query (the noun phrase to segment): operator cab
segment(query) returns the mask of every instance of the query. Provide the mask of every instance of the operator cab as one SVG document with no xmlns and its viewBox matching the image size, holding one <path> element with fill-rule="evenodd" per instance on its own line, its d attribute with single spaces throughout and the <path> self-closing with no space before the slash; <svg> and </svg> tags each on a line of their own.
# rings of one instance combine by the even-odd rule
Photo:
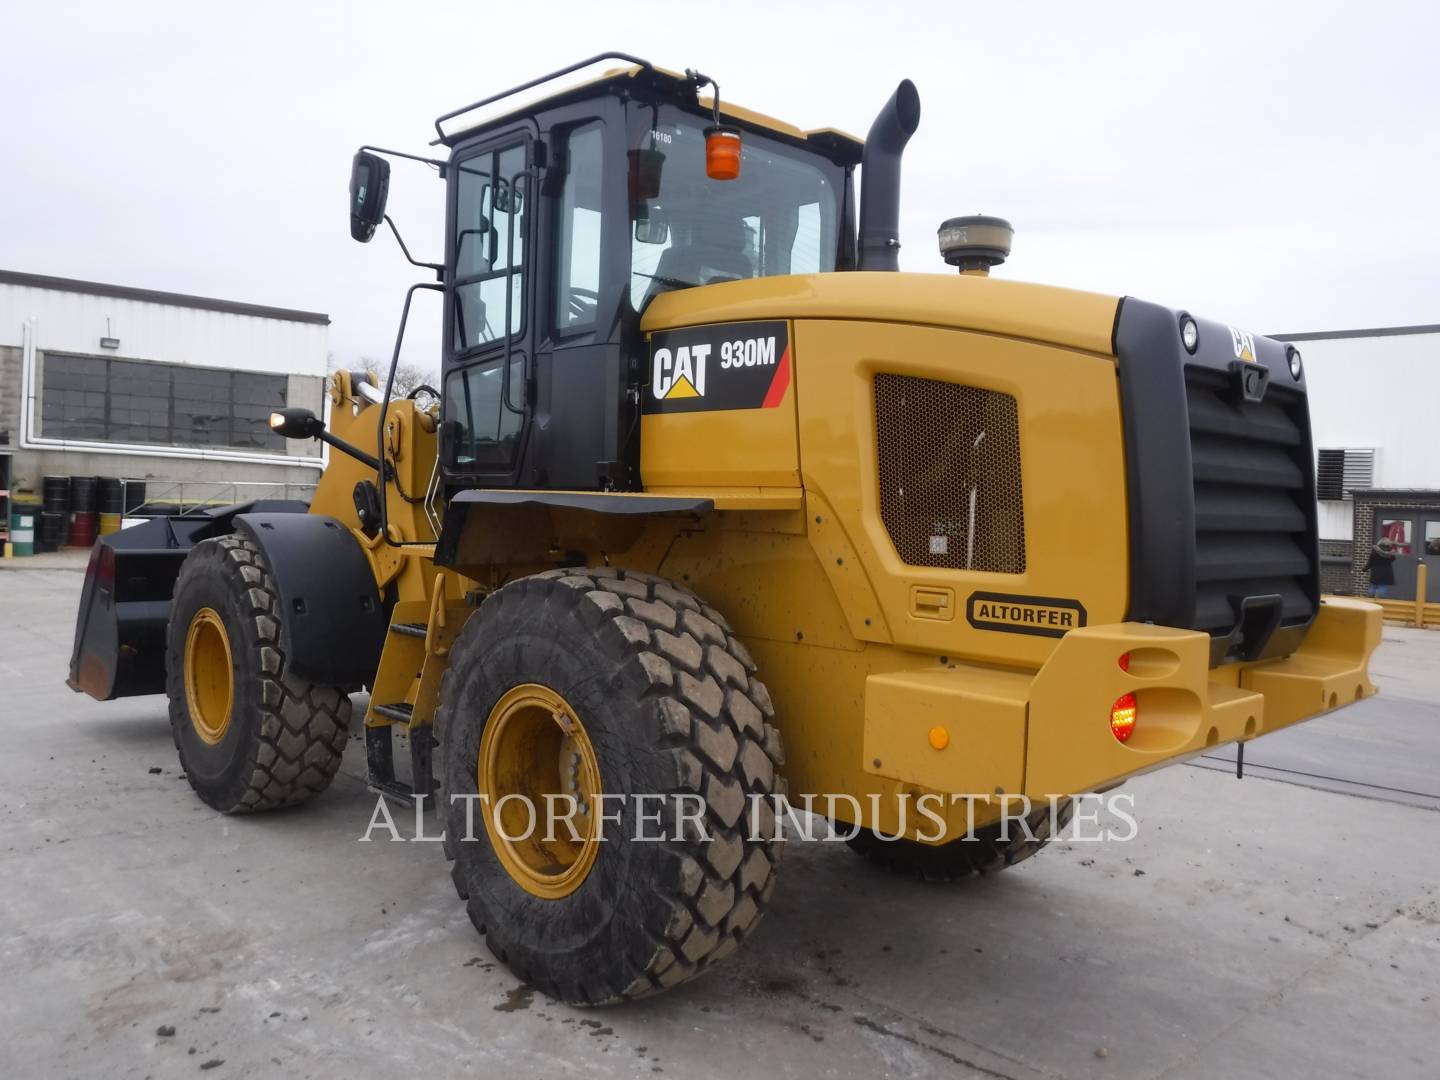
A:
<svg viewBox="0 0 1440 1080">
<path fill-rule="evenodd" d="M 757 277 L 847 270 L 855 265 L 853 170 L 864 148 L 859 140 L 833 131 L 809 132 L 720 102 L 712 79 L 697 73 L 674 74 L 622 54 L 607 54 L 439 118 L 435 129 L 450 158 L 438 164 L 447 182 L 447 244 L 442 276 L 445 319 L 440 457 L 447 488 L 638 489 L 639 401 L 648 370 L 640 321 L 648 303 L 660 293 Z M 616 56 L 629 65 L 523 106 L 512 106 L 513 95 Z M 356 165 L 370 174 L 352 181 L 352 197 L 380 185 L 386 162 L 362 151 Z M 492 115 L 477 122 L 467 120 L 486 106 Z"/>
</svg>

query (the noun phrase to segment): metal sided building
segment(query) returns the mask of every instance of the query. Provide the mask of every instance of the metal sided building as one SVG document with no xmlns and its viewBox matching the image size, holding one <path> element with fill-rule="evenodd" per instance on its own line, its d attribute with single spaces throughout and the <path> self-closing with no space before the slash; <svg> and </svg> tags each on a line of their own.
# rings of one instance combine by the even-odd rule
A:
<svg viewBox="0 0 1440 1080">
<path fill-rule="evenodd" d="M 1427 562 L 1427 601 L 1440 601 L 1440 439 L 1435 420 L 1435 403 L 1440 394 L 1440 324 L 1273 335 L 1297 345 L 1310 375 L 1310 404 L 1316 461 L 1323 590 L 1331 593 L 1364 594 L 1369 584 L 1366 563 L 1371 546 L 1383 535 L 1397 546 L 1395 598 L 1414 599 L 1419 561 Z"/>
<path fill-rule="evenodd" d="M 0 270 L 0 454 L 8 457 L 10 492 L 21 500 L 39 496 L 43 475 L 106 476 L 145 481 L 150 501 L 189 504 L 269 496 L 307 499 L 322 466 L 319 443 L 286 440 L 271 431 L 266 421 L 277 406 L 302 406 L 324 415 L 329 316 L 322 314 L 100 283 Z"/>
</svg>

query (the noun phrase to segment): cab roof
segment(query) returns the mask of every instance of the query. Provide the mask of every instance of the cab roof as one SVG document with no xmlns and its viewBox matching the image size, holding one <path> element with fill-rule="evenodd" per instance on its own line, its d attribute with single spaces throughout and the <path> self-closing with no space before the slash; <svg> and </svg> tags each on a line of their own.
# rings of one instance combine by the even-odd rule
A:
<svg viewBox="0 0 1440 1080">
<path fill-rule="evenodd" d="M 694 81 L 687 75 L 659 68 L 645 60 L 622 53 L 606 53 L 567 67 L 440 116 L 434 123 L 438 138 L 431 145 L 452 146 L 481 129 L 510 118 L 571 101 L 595 96 L 617 86 L 635 85 L 681 104 L 689 104 L 708 110 L 713 108 L 713 95 L 697 95 Z M 828 156 L 846 164 L 859 163 L 864 141 L 835 128 L 803 130 L 791 123 L 728 102 L 722 97 L 720 115 L 747 128 L 762 130 L 794 142 L 807 143 Z M 548 83 L 611 59 L 629 61 L 623 66 L 615 67 L 568 85 L 545 87 Z M 503 102 L 500 111 L 472 117 L 480 109 Z M 538 95 L 511 102 L 507 100 L 528 90 L 536 90 Z"/>
</svg>

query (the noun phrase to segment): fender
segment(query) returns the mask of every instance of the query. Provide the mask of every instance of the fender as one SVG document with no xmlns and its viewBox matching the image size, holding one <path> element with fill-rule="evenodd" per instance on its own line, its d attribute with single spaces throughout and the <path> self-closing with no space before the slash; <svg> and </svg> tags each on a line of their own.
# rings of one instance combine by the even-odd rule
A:
<svg viewBox="0 0 1440 1080">
<path fill-rule="evenodd" d="M 255 543 L 264 555 L 279 594 L 281 609 L 281 646 L 287 661 L 287 670 L 300 677 L 320 684 L 353 688 L 373 682 L 387 631 L 387 617 L 370 567 L 360 545 L 348 528 L 334 518 L 313 514 L 250 513 L 235 517 L 236 530 Z"/>
<path fill-rule="evenodd" d="M 660 495 L 638 492 L 589 492 L 518 489 L 466 489 L 452 495 L 447 505 L 441 533 L 436 546 L 435 561 L 438 566 L 454 567 L 457 563 L 461 535 L 464 531 L 471 506 L 542 511 L 546 508 L 580 510 L 598 514 L 628 517 L 709 513 L 714 510 L 714 499 L 700 497 Z M 543 547 L 524 556 L 538 560 L 545 558 Z M 519 543 L 524 545 L 523 530 L 516 530 Z M 511 554 L 524 561 L 512 546 Z"/>
</svg>

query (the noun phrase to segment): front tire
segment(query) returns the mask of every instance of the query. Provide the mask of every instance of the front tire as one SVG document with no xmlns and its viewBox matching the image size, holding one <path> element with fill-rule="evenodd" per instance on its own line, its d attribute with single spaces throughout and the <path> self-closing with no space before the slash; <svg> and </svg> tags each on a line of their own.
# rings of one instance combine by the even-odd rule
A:
<svg viewBox="0 0 1440 1080">
<path fill-rule="evenodd" d="M 187 780 L 202 800 L 223 813 L 253 812 L 302 803 L 325 790 L 339 771 L 352 705 L 343 689 L 314 684 L 290 674 L 280 644 L 282 611 L 277 590 L 262 552 L 250 540 L 233 535 L 197 543 L 185 560 L 175 586 L 167 639 L 167 686 L 172 733 Z"/>
<path fill-rule="evenodd" d="M 773 795 L 785 789 L 775 769 L 783 760 L 769 696 L 748 653 L 719 614 L 688 591 L 655 576 L 603 568 L 552 571 L 516 581 L 492 594 L 465 626 L 451 654 L 436 720 L 441 806 L 453 879 L 472 921 L 497 957 L 521 978 L 559 1001 L 593 1005 L 645 996 L 699 975 L 734 950 L 757 925 L 773 890 L 781 846 L 774 838 Z M 553 794 L 605 805 L 609 818 L 579 840 L 556 847 L 512 842 L 491 817 L 500 798 Z M 676 795 L 690 798 L 710 839 L 676 819 Z M 660 814 L 659 824 L 639 824 L 636 806 Z"/>
</svg>

